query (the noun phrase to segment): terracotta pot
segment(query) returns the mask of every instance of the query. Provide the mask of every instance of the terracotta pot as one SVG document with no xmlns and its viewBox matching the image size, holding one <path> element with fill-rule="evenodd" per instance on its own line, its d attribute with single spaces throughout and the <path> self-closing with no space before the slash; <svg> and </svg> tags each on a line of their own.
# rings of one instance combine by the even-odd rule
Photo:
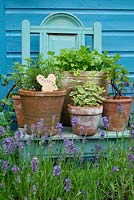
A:
<svg viewBox="0 0 134 200">
<path fill-rule="evenodd" d="M 22 128 L 23 126 L 24 128 L 24 120 L 23 116 L 22 107 L 20 96 L 21 95 L 12 95 L 14 110 L 15 110 L 16 116 L 18 127 Z"/>
<path fill-rule="evenodd" d="M 30 129 L 32 124 L 34 124 L 36 125 L 40 120 L 42 117 L 44 120 L 44 125 L 46 128 L 46 133 L 49 135 L 53 135 L 57 134 L 57 127 L 56 129 L 57 124 L 60 120 L 62 108 L 63 107 L 64 97 L 66 93 L 66 90 L 59 90 L 51 92 L 34 91 L 30 91 L 21 89 L 20 88 L 19 93 L 21 97 L 22 106 L 24 118 L 25 125 L 26 123 L 30 134 Z"/>
<path fill-rule="evenodd" d="M 103 116 L 104 116 L 108 117 L 109 124 L 107 129 L 110 131 L 124 131 L 126 128 L 129 118 L 130 111 L 131 107 L 132 99 L 129 97 L 120 97 L 120 99 L 113 99 L 113 97 L 110 97 L 106 99 L 103 104 Z"/>
<path fill-rule="evenodd" d="M 73 131 L 74 134 L 81 135 L 94 135 L 96 132 L 99 124 L 99 120 L 103 110 L 103 106 L 93 107 L 84 107 L 74 106 L 69 104 L 68 107 L 68 111 L 70 115 Z M 77 123 L 74 123 L 74 119 L 78 120 L 77 121 Z"/>
<path fill-rule="evenodd" d="M 63 125 L 67 126 L 71 126 L 69 114 L 67 110 L 68 110 L 68 104 L 72 103 L 71 101 L 71 97 L 70 99 L 69 94 L 71 90 L 71 88 L 75 88 L 73 87 L 79 84 L 82 84 L 89 80 L 88 77 L 88 73 L 89 75 L 90 71 L 86 71 L 84 72 L 79 76 L 78 77 L 68 72 L 64 72 L 65 76 L 65 78 L 63 82 L 64 89 L 65 87 L 67 91 L 67 92 L 65 97 L 61 116 L 61 121 L 63 124 Z M 105 92 L 101 95 L 103 96 L 107 96 L 107 95 L 109 91 L 109 84 L 107 80 L 106 81 L 106 76 L 103 72 L 97 71 L 96 72 L 94 79 L 98 84 L 99 85 L 105 88 Z"/>
</svg>

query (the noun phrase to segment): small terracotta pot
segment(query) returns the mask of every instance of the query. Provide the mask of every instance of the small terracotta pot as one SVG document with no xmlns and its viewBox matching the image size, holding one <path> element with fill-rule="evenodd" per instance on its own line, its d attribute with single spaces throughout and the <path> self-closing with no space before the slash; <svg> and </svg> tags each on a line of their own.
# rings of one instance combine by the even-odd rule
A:
<svg viewBox="0 0 134 200">
<path fill-rule="evenodd" d="M 24 119 L 25 124 L 28 126 L 29 134 L 30 132 L 31 125 L 37 125 L 37 124 L 43 117 L 44 121 L 44 125 L 46 129 L 46 133 L 49 135 L 54 135 L 58 132 L 56 127 L 58 123 L 60 120 L 61 113 L 64 100 L 64 97 L 66 93 L 66 90 L 59 90 L 51 92 L 33 91 L 32 89 L 32 91 L 20 89 L 19 92 L 19 93 L 21 97 L 22 106 Z"/>
<path fill-rule="evenodd" d="M 107 97 L 103 104 L 103 116 L 109 117 L 108 118 L 109 123 L 107 129 L 110 131 L 124 131 L 126 128 L 129 118 L 130 111 L 131 107 L 132 99 L 133 98 L 129 97 L 123 96 L 125 97 L 121 97 L 118 99 L 113 99 L 113 97 Z"/>
<path fill-rule="evenodd" d="M 91 73 L 91 71 L 86 71 L 80 74 L 82 75 L 78 76 L 75 76 L 72 74 L 66 71 L 65 73 L 64 71 L 65 79 L 63 81 L 63 85 L 65 89 L 66 87 L 67 92 L 65 97 L 62 111 L 61 118 L 61 122 L 66 126 L 71 126 L 69 114 L 67 110 L 68 110 L 68 104 L 72 104 L 71 97 L 69 95 L 70 91 L 71 93 L 71 88 L 74 88 L 76 85 L 86 83 L 84 82 L 89 81 L 88 76 L 89 73 Z M 107 79 L 106 81 L 106 75 L 105 73 L 100 71 L 96 71 L 94 79 L 97 84 L 102 87 L 104 87 L 105 91 L 102 95 L 102 96 L 106 96 L 108 94 L 109 90 L 109 88 L 110 84 L 109 83 Z"/>
<path fill-rule="evenodd" d="M 75 106 L 68 104 L 68 111 L 70 115 L 73 131 L 73 133 L 79 135 L 83 136 L 88 135 L 94 135 L 96 132 L 99 124 L 99 120 L 103 110 L 103 106 L 93 107 L 83 107 Z M 75 123 L 74 124 L 74 120 L 75 118 L 77 122 Z"/>
<path fill-rule="evenodd" d="M 20 96 L 21 95 L 12 95 L 14 110 L 15 110 L 16 116 L 18 127 L 22 128 L 23 126 L 24 128 L 24 120 L 23 116 L 22 107 Z"/>
</svg>

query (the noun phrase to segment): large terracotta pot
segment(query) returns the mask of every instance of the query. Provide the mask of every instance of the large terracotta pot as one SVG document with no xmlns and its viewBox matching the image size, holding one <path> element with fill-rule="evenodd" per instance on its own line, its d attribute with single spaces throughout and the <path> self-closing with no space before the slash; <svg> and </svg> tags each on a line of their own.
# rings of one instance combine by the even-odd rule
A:
<svg viewBox="0 0 134 200">
<path fill-rule="evenodd" d="M 44 121 L 44 125 L 46 128 L 46 134 L 50 135 L 54 135 L 57 134 L 57 129 L 56 127 L 58 122 L 60 122 L 61 113 L 63 105 L 64 99 L 65 93 L 66 95 L 66 90 L 59 90 L 51 92 L 34 91 L 30 91 L 21 89 L 20 88 L 19 93 L 21 97 L 22 106 L 24 118 L 25 125 L 26 123 L 30 134 L 30 128 L 32 124 L 37 124 L 43 117 Z"/>
<path fill-rule="evenodd" d="M 84 107 L 74 106 L 70 104 L 68 106 L 68 111 L 70 115 L 73 131 L 73 133 L 81 136 L 84 135 L 94 135 L 96 132 L 99 124 L 99 120 L 101 115 L 103 111 L 103 106 L 93 107 Z"/>
<path fill-rule="evenodd" d="M 124 131 L 126 128 L 129 118 L 130 111 L 131 107 L 132 99 L 131 97 L 120 97 L 120 99 L 113 99 L 113 97 L 107 97 L 103 104 L 103 116 L 109 117 L 108 118 L 109 124 L 107 128 L 110 131 Z"/>
<path fill-rule="evenodd" d="M 18 127 L 22 128 L 23 126 L 24 128 L 24 120 L 23 116 L 22 107 L 20 96 L 21 95 L 12 95 L 14 110 L 15 110 L 16 116 Z"/>
<path fill-rule="evenodd" d="M 63 82 L 64 89 L 65 87 L 67 91 L 67 92 L 65 97 L 61 116 L 61 121 L 63 124 L 63 125 L 67 126 L 71 126 L 70 119 L 68 111 L 68 104 L 72 103 L 71 101 L 71 97 L 69 97 L 69 94 L 71 90 L 71 88 L 75 88 L 73 87 L 79 84 L 82 84 L 89 80 L 88 78 L 88 74 L 92 72 L 90 71 L 86 71 L 80 74 L 82 75 L 79 76 L 75 76 L 72 74 L 68 72 L 64 72 L 65 76 L 65 78 Z M 95 72 L 95 76 L 94 78 L 95 82 L 99 83 L 97 84 L 105 88 L 105 92 L 101 95 L 103 96 L 106 96 L 108 94 L 109 90 L 109 83 L 106 79 L 106 75 L 102 72 L 98 71 Z"/>
</svg>

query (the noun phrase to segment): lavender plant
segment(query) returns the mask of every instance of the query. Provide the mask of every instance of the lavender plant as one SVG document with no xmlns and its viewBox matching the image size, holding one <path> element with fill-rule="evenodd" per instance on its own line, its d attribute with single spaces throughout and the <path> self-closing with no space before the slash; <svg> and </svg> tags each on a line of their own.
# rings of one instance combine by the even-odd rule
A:
<svg viewBox="0 0 134 200">
<path fill-rule="evenodd" d="M 43 156 L 47 146 L 45 145 L 52 142 L 49 138 L 43 137 L 39 140 L 36 133 L 27 137 L 26 132 L 26 126 L 22 133 L 18 129 L 12 137 L 1 138 L 2 150 L 0 153 L 0 199 L 42 199 L 66 200 L 75 199 L 79 200 L 84 199 L 84 200 L 95 199 L 100 200 L 104 199 L 108 200 L 116 199 L 125 200 L 134 198 L 134 188 L 133 184 L 134 180 L 134 148 L 133 141 L 134 137 L 130 137 L 126 139 L 122 138 L 118 138 L 116 144 L 111 144 L 104 147 L 105 134 L 100 133 L 100 140 L 98 140 L 92 150 L 93 157 L 84 161 L 83 158 L 85 147 L 78 150 L 77 146 L 80 141 L 77 143 L 72 139 L 68 139 L 62 134 L 61 126 L 58 125 L 60 132 L 59 138 L 62 139 L 63 143 L 60 147 L 60 144 L 53 144 L 53 150 L 48 148 L 46 157 Z M 55 160 L 52 157 L 56 151 L 57 158 Z M 43 143 L 39 142 L 43 139 Z M 38 150 L 34 151 L 38 146 Z M 25 157 L 26 153 L 28 157 Z"/>
</svg>

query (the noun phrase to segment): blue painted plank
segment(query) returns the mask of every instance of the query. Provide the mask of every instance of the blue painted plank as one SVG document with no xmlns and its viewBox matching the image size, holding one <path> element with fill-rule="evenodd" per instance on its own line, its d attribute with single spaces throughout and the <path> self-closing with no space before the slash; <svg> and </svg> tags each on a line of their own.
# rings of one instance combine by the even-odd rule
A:
<svg viewBox="0 0 134 200">
<path fill-rule="evenodd" d="M 0 74 L 4 72 L 4 69 L 6 65 L 6 55 L 5 40 L 5 22 L 4 7 L 4 0 L 1 0 L 0 3 L 0 64 L 1 62 L 0 67 Z"/>
<path fill-rule="evenodd" d="M 96 8 L 111 9 L 130 9 L 134 8 L 134 1 L 132 0 L 126 0 L 128 1 L 122 0 L 124 1 L 116 0 L 109 0 L 111 1 L 105 0 L 86 0 L 80 1 L 82 0 L 75 0 L 71 1 L 71 0 L 66 1 L 60 0 L 57 1 L 53 0 L 46 1 L 38 0 L 29 0 L 25 1 L 21 0 L 17 1 L 15 0 L 9 1 L 11 0 L 5 0 L 6 8 L 43 8 L 63 8 L 82 9 L 92 9 Z"/>
<path fill-rule="evenodd" d="M 91 1 L 87 0 L 72 0 L 74 1 L 68 0 L 69 1 L 61 0 L 56 1 L 54 0 L 44 1 L 40 0 L 36 1 L 38 0 L 31 0 L 33 1 L 29 0 L 25 1 L 21 0 L 17 1 L 15 0 L 9 1 L 11 0 L 5 0 L 6 9 L 7 8 L 21 8 L 19 7 L 24 8 L 53 8 L 51 9 L 56 8 L 54 9 L 59 8 L 64 8 L 62 9 L 66 8 L 79 9 L 87 9 L 87 7 L 91 9 L 91 8 L 98 7 L 99 7 L 99 0 L 89 0 Z"/>
<path fill-rule="evenodd" d="M 134 52 L 134 46 L 133 48 L 134 40 L 134 35 L 127 35 L 123 34 L 115 36 L 111 34 L 112 35 L 103 35 L 102 41 L 103 49 L 104 50 L 106 50 L 110 52 L 117 52 L 121 53 L 126 52 Z M 7 52 L 21 52 L 21 35 L 19 36 L 14 35 L 9 35 L 6 37 L 7 43 Z M 31 52 L 39 52 L 39 36 L 33 34 L 31 37 Z M 86 37 L 86 44 L 91 46 L 92 42 L 91 37 Z"/>
<path fill-rule="evenodd" d="M 134 12 L 130 13 L 128 11 L 126 12 L 121 13 L 120 11 L 116 12 L 110 11 L 109 13 L 108 10 L 105 14 L 104 12 L 100 13 L 87 13 L 89 12 L 83 13 L 72 11 L 71 11 L 71 14 L 73 14 L 81 20 L 84 25 L 84 26 L 88 27 L 93 26 L 93 23 L 97 21 L 101 22 L 103 31 L 134 31 Z M 24 19 L 28 19 L 30 21 L 31 25 L 39 25 L 46 16 L 52 12 L 46 14 L 36 13 L 28 13 L 24 11 L 23 13 L 15 13 L 7 14 L 5 15 L 6 25 L 6 30 L 21 30 L 21 23 Z"/>
<path fill-rule="evenodd" d="M 7 43 L 7 52 L 21 53 L 21 36 L 10 36 L 10 35 L 6 37 Z M 39 52 L 39 35 L 31 35 L 31 52 Z"/>
<path fill-rule="evenodd" d="M 103 40 L 102 38 L 103 44 L 103 50 L 112 51 L 118 52 L 119 51 L 134 51 L 134 45 L 133 47 L 134 41 L 134 36 L 113 36 L 109 35 L 111 36 L 103 36 Z"/>
</svg>

